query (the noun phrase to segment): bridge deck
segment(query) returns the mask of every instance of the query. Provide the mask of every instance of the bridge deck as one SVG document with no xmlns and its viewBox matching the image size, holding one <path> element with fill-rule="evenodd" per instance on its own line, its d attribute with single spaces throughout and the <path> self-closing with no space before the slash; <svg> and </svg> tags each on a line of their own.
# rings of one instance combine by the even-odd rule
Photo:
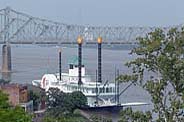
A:
<svg viewBox="0 0 184 122">
<path fill-rule="evenodd" d="M 36 44 L 40 45 L 40 44 L 55 45 L 63 45 L 61 44 L 67 45 L 65 44 L 70 45 L 74 45 L 78 43 L 76 42 L 71 42 L 65 41 L 61 42 L 53 41 L 41 41 L 37 42 L 27 41 L 12 41 L 8 43 L 13 44 Z M 113 45 L 111 46 L 116 45 L 132 44 L 139 44 L 137 42 L 131 43 L 133 42 L 104 42 L 101 44 L 106 45 Z M 85 42 L 84 45 L 97 45 L 97 42 Z M 0 44 L 5 44 L 5 42 L 0 42 Z"/>
</svg>

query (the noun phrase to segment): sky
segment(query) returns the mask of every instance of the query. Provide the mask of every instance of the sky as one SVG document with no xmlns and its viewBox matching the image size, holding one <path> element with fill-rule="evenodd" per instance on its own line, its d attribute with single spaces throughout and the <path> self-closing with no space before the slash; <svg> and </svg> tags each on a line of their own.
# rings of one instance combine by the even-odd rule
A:
<svg viewBox="0 0 184 122">
<path fill-rule="evenodd" d="M 4 8 L 8 6 L 16 10 L 33 16 L 51 20 L 68 24 L 88 25 L 95 26 L 165 26 L 183 24 L 184 22 L 184 0 L 0 0 L 0 9 Z"/>
</svg>

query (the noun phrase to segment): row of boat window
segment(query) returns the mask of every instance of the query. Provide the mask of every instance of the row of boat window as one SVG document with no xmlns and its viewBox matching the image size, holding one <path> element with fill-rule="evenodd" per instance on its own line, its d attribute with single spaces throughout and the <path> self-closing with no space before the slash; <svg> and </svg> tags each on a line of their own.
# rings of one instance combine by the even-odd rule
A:
<svg viewBox="0 0 184 122">
<path fill-rule="evenodd" d="M 70 69 L 77 68 L 79 66 L 77 65 L 70 64 L 69 67 Z M 84 65 L 81 65 L 81 67 L 84 67 Z"/>
<path fill-rule="evenodd" d="M 89 91 L 93 93 L 96 93 L 96 89 L 97 91 L 97 93 L 111 93 L 115 93 L 115 88 L 113 87 L 108 87 L 104 88 L 106 87 L 100 88 L 95 89 L 97 88 L 86 88 L 82 87 L 80 88 L 76 86 L 67 86 L 67 90 L 79 90 L 79 89 L 83 91 L 83 92 L 87 92 L 88 94 Z"/>
</svg>

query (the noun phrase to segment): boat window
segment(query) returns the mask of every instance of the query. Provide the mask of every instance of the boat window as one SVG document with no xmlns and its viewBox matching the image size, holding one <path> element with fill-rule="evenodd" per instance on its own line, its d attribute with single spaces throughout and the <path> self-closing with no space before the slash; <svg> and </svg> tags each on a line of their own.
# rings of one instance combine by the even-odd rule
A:
<svg viewBox="0 0 184 122">
<path fill-rule="evenodd" d="M 102 90 L 103 94 L 105 92 L 105 88 L 103 86 L 103 92 Z"/>
<path fill-rule="evenodd" d="M 70 89 L 75 90 L 75 87 L 73 86 L 70 87 L 72 88 Z"/>
<path fill-rule="evenodd" d="M 104 88 L 100 88 L 100 93 L 104 93 L 105 92 L 105 88 L 103 87 Z"/>
<path fill-rule="evenodd" d="M 95 88 L 92 88 L 92 93 L 95 93 Z"/>
<path fill-rule="evenodd" d="M 102 93 L 103 92 L 103 88 L 100 88 L 100 93 Z"/>
<path fill-rule="evenodd" d="M 90 94 L 92 92 L 90 88 L 87 88 L 87 90 Z"/>
<path fill-rule="evenodd" d="M 86 92 L 87 92 L 85 87 L 84 89 L 83 87 L 83 91 Z"/>
<path fill-rule="evenodd" d="M 86 88 L 87 93 L 89 93 L 87 92 L 91 89 Z"/>
<path fill-rule="evenodd" d="M 108 93 L 109 92 L 109 88 L 106 88 L 106 93 Z"/>
<path fill-rule="evenodd" d="M 115 88 L 113 86 L 113 93 L 115 93 Z"/>
<path fill-rule="evenodd" d="M 95 88 L 95 90 L 96 92 L 94 93 L 98 93 L 99 89 L 98 91 L 98 88 Z"/>
<path fill-rule="evenodd" d="M 77 88 L 75 86 L 71 89 L 76 90 Z"/>
<path fill-rule="evenodd" d="M 112 87 L 110 87 L 109 90 L 109 92 L 112 92 Z"/>
<path fill-rule="evenodd" d="M 71 70 L 72 68 L 73 70 L 73 65 L 72 64 L 69 65 Z"/>
</svg>

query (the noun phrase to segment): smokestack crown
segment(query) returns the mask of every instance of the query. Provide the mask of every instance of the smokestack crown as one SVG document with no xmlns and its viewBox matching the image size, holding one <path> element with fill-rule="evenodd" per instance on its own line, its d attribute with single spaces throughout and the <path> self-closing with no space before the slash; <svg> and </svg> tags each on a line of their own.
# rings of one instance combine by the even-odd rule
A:
<svg viewBox="0 0 184 122">
<path fill-rule="evenodd" d="M 98 44 L 101 44 L 102 42 L 102 37 L 98 37 L 97 40 Z"/>
<path fill-rule="evenodd" d="M 78 36 L 77 41 L 78 44 L 82 44 L 83 40 L 82 36 Z"/>
</svg>

